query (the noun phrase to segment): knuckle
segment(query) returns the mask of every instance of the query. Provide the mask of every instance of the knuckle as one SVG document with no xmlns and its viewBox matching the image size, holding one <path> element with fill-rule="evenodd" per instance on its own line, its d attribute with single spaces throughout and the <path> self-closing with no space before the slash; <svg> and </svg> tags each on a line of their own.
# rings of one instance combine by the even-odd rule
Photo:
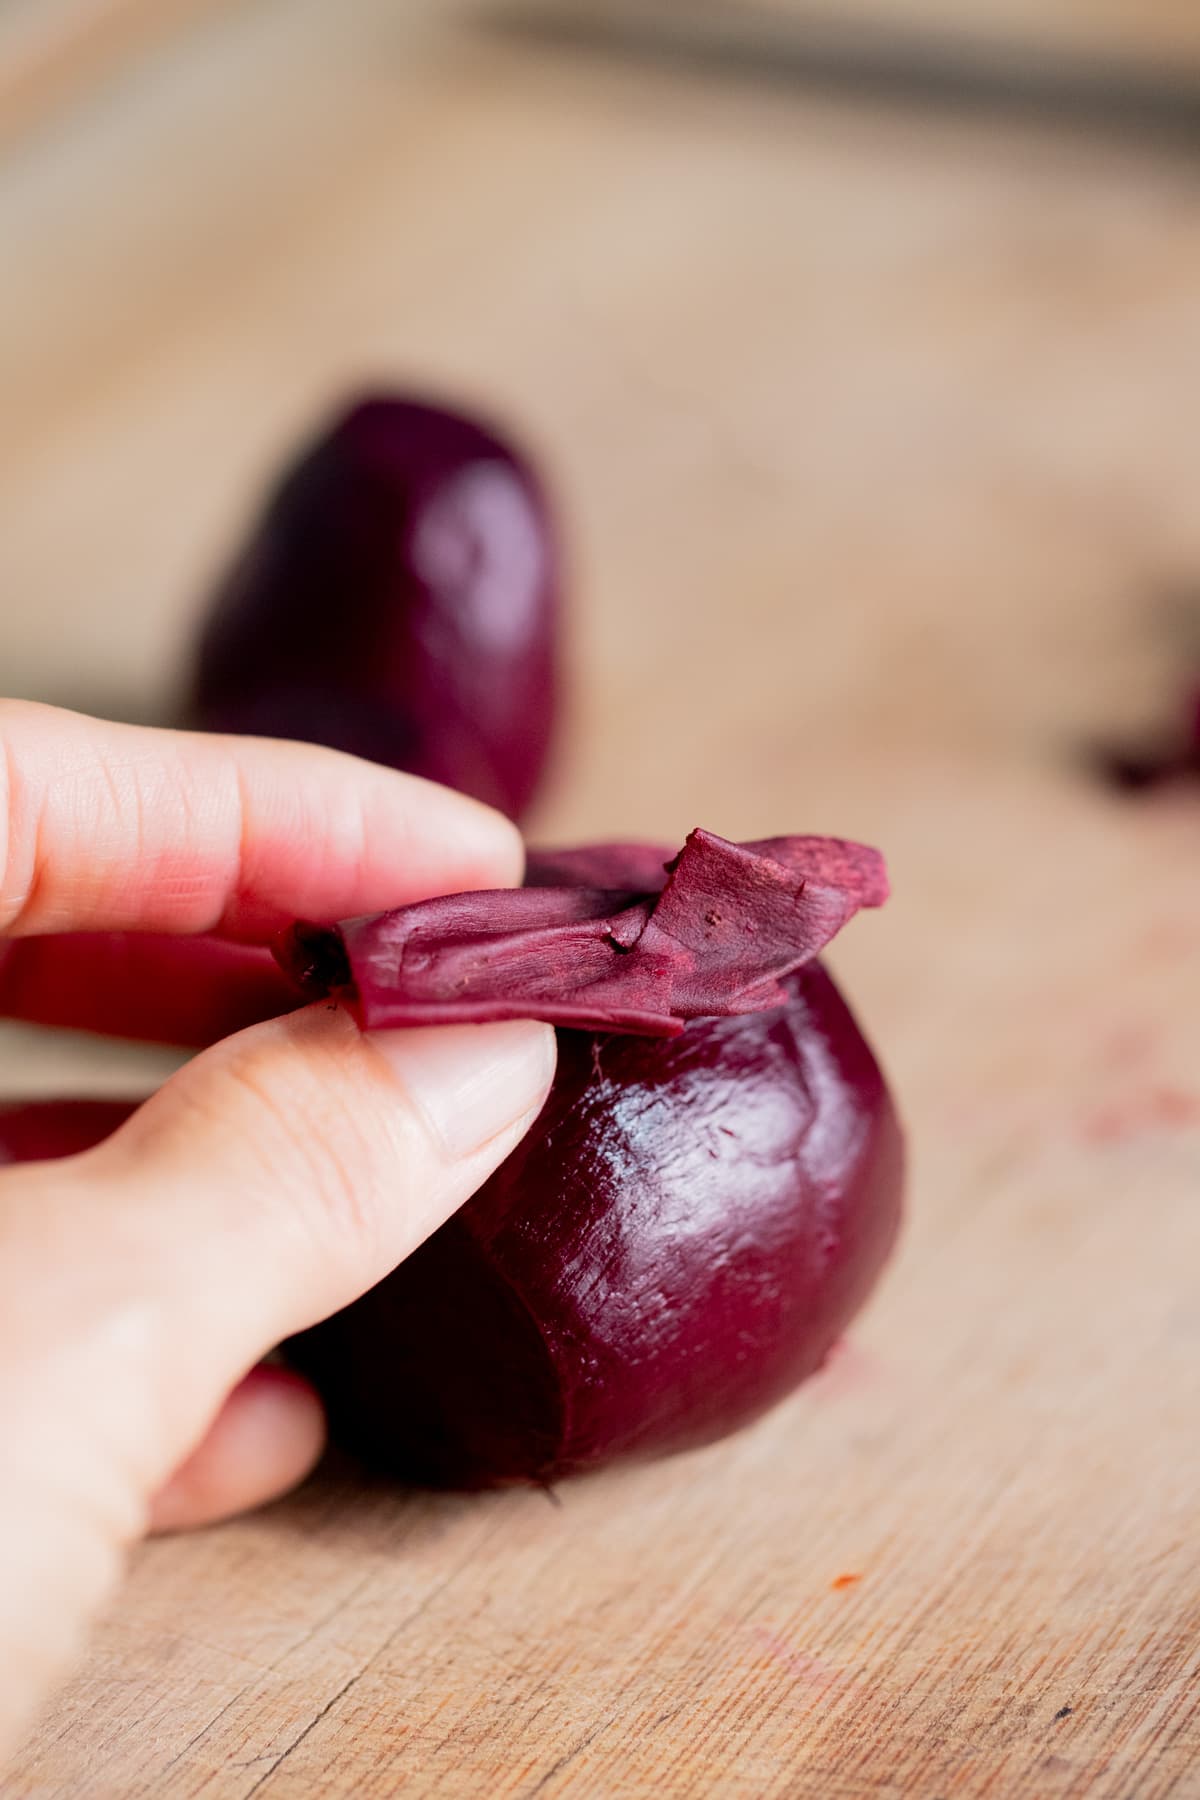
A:
<svg viewBox="0 0 1200 1800">
<path fill-rule="evenodd" d="M 389 1201 L 401 1184 L 403 1121 L 388 1121 L 351 1045 L 323 1056 L 283 1054 L 273 1045 L 249 1046 L 223 1063 L 221 1092 L 212 1096 L 214 1106 L 227 1122 L 231 1103 L 246 1121 L 244 1141 L 255 1157 L 258 1180 L 295 1227 L 312 1237 L 323 1257 L 345 1258 L 348 1266 L 375 1258 Z"/>
</svg>

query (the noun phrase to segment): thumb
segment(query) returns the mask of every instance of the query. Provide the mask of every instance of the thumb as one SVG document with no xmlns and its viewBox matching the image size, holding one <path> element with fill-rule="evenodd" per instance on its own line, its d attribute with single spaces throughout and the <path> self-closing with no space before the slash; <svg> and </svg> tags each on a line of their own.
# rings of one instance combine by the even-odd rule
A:
<svg viewBox="0 0 1200 1800">
<path fill-rule="evenodd" d="M 79 1176 L 101 1180 L 111 1203 L 87 1207 L 106 1243 L 98 1255 L 124 1255 L 125 1279 L 151 1309 L 149 1375 L 140 1443 L 128 1445 L 145 1493 L 154 1489 L 194 1446 L 232 1385 L 275 1343 L 347 1304 L 384 1276 L 466 1200 L 513 1148 L 542 1107 L 554 1069 L 554 1031 L 534 1022 L 363 1033 L 341 1008 L 320 1005 L 243 1031 L 193 1059 L 102 1145 L 74 1163 Z"/>
<path fill-rule="evenodd" d="M 363 1035 L 345 1012 L 322 1005 L 249 1029 L 195 1058 L 103 1144 L 74 1158 L 0 1171 L 0 1448 L 6 1464 L 0 1499 L 0 1750 L 78 1648 L 81 1631 L 117 1578 L 123 1547 L 147 1522 L 150 1499 L 202 1439 L 232 1388 L 275 1342 L 349 1302 L 384 1275 L 469 1196 L 511 1149 L 539 1111 L 553 1074 L 554 1040 L 550 1027 L 525 1022 Z"/>
</svg>

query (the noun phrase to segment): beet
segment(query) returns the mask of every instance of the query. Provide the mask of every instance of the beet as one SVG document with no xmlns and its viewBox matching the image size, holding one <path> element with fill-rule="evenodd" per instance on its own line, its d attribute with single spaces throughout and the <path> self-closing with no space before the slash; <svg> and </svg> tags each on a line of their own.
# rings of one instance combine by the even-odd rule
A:
<svg viewBox="0 0 1200 1800">
<path fill-rule="evenodd" d="M 300 924 L 283 935 L 276 954 L 307 992 L 344 997 L 366 1029 L 532 1017 L 563 1025 L 672 1036 L 695 1018 L 760 1010 L 786 998 L 781 980 L 818 954 L 860 906 L 880 905 L 887 895 L 886 873 L 877 851 L 839 839 L 792 837 L 736 845 L 697 829 L 675 859 L 643 846 L 613 845 L 532 857 L 527 888 L 451 895 L 329 928 Z"/>
<path fill-rule="evenodd" d="M 133 932 L 93 932 L 10 939 L 0 944 L 0 1017 L 154 1042 L 201 1048 L 254 1023 L 294 1009 L 300 999 L 267 949 L 230 942 L 211 936 L 172 936 Z"/>
<path fill-rule="evenodd" d="M 0 1165 L 54 1159 L 83 1152 L 112 1134 L 136 1108 L 138 1101 L 101 1099 L 44 1099 L 0 1104 Z"/>
<path fill-rule="evenodd" d="M 319 742 L 443 783 L 519 816 L 535 794 L 549 748 L 556 706 L 559 583 L 557 533 L 542 486 L 524 456 L 485 424 L 431 405 L 381 394 L 350 408 L 286 473 L 221 587 L 202 633 L 192 687 L 191 717 L 205 728 Z"/>
<path fill-rule="evenodd" d="M 560 1030 L 558 1075 L 544 1112 L 528 1136 L 473 1199 L 372 1293 L 288 1345 L 290 1358 L 322 1391 L 335 1438 L 369 1463 L 422 1483 L 463 1487 L 550 1482 L 624 1456 L 678 1451 L 710 1441 L 752 1420 L 817 1369 L 872 1287 L 897 1234 L 902 1174 L 900 1130 L 876 1061 L 826 971 L 813 964 L 787 979 L 785 1003 L 758 1013 L 704 1020 L 670 1041 Z"/>
<path fill-rule="evenodd" d="M 468 1487 L 554 1480 L 625 1455 L 680 1450 L 715 1438 L 755 1417 L 818 1367 L 873 1285 L 898 1230 L 902 1176 L 901 1132 L 876 1061 L 816 954 L 857 907 L 883 901 L 887 880 L 878 853 L 837 839 L 785 838 L 738 846 L 697 831 L 676 859 L 645 846 L 608 845 L 531 857 L 525 891 L 451 896 L 333 931 L 308 928 L 288 936 L 282 959 L 316 991 L 348 993 L 367 1026 L 530 1015 L 612 1030 L 558 1030 L 558 1072 L 545 1109 L 525 1139 L 473 1199 L 369 1295 L 290 1343 L 290 1356 L 323 1392 L 335 1437 L 367 1461 L 424 1483 Z"/>
</svg>

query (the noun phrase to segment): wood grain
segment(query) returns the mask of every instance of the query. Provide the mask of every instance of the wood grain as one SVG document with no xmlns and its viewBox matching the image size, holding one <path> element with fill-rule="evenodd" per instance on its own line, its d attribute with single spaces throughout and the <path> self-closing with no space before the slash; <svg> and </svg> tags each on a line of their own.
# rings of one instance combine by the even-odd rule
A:
<svg viewBox="0 0 1200 1800">
<path fill-rule="evenodd" d="M 740 10 L 760 10 L 804 22 L 835 18 L 871 28 L 935 31 L 999 46 L 1065 50 L 1086 55 L 1115 54 L 1139 62 L 1168 56 L 1200 64 L 1200 22 L 1190 0 L 1054 0 L 983 0 L 967 9 L 951 0 L 840 0 L 836 8 L 817 0 L 720 0 L 721 4 Z"/>
<path fill-rule="evenodd" d="M 683 8 L 672 0 L 497 0 L 491 20 L 496 31 L 582 54 L 657 66 L 675 79 L 716 74 L 728 81 L 872 104 L 907 105 L 926 116 L 939 109 L 961 117 L 993 113 L 1008 119 L 1129 136 L 1140 144 L 1157 137 L 1193 146 L 1200 140 L 1200 20 L 1193 9 L 1175 4 L 1098 6 L 987 4 L 964 9 L 948 0 L 845 0 L 836 6 L 800 0 L 692 0 Z"/>
<path fill-rule="evenodd" d="M 230 0 L 0 0 L 0 142 L 32 127 L 68 100 L 78 100 L 91 86 L 141 52 L 167 38 L 201 12 Z"/>
<path fill-rule="evenodd" d="M 574 720 L 541 835 L 840 829 L 887 847 L 897 899 L 850 931 L 833 960 L 894 1077 L 912 1133 L 911 1216 L 901 1256 L 848 1348 L 819 1379 L 750 1433 L 703 1453 L 530 1495 L 411 1497 L 331 1471 L 289 1502 L 224 1529 L 145 1546 L 82 1667 L 0 1787 L 12 1797 L 641 1796 L 1167 1800 L 1198 1793 L 1200 1617 L 1195 1568 L 1200 1248 L 1200 815 L 1195 794 L 1122 804 L 1090 779 L 1081 747 L 1158 719 L 1178 674 L 1178 595 L 1200 583 L 1200 182 L 1193 160 L 1034 132 L 860 111 L 517 52 L 424 10 L 263 0 L 194 32 L 189 55 L 3 171 L 1 659 L 14 688 L 145 717 L 167 713 L 204 585 L 285 445 L 345 387 L 378 376 L 475 397 L 518 423 L 556 477 L 575 540 Z M 73 1047 L 72 1080 L 110 1077 L 109 1051 Z M 3 1079 L 18 1078 L 31 1039 L 13 1031 L 0 1046 Z"/>
</svg>

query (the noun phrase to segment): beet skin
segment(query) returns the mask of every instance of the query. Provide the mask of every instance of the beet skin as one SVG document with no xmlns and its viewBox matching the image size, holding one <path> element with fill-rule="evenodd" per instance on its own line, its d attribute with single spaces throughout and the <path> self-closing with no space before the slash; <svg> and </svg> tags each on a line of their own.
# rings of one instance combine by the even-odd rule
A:
<svg viewBox="0 0 1200 1800">
<path fill-rule="evenodd" d="M 193 682 L 191 717 L 204 728 L 324 743 L 456 788 L 518 817 L 538 786 L 550 742 L 556 705 L 559 584 L 557 536 L 545 494 L 527 459 L 489 428 L 472 419 L 416 401 L 378 395 L 350 409 L 286 474 L 220 590 L 203 632 Z"/>
<path fill-rule="evenodd" d="M 288 1353 L 325 1398 L 335 1438 L 369 1462 L 421 1483 L 462 1487 L 549 1482 L 627 1454 L 652 1455 L 706 1443 L 754 1419 L 818 1367 L 870 1291 L 893 1243 L 900 1216 L 902 1153 L 899 1127 L 878 1065 L 826 971 L 812 963 L 787 979 L 788 1000 L 768 1011 L 700 1021 L 672 1040 L 559 1031 L 559 1071 L 546 1109 L 527 1137 L 476 1196 L 386 1280 L 353 1306 L 291 1342 Z"/>
<path fill-rule="evenodd" d="M 275 954 L 303 991 L 345 1000 L 365 1030 L 533 1017 L 564 1027 L 674 1037 L 693 1019 L 768 1009 L 786 999 L 785 977 L 816 957 L 860 907 L 882 905 L 889 888 L 882 856 L 868 846 L 828 837 L 792 836 L 735 844 L 697 828 L 677 855 L 643 845 L 612 844 L 530 855 L 524 888 L 451 894 L 334 926 L 299 923 L 280 936 Z"/>
</svg>

